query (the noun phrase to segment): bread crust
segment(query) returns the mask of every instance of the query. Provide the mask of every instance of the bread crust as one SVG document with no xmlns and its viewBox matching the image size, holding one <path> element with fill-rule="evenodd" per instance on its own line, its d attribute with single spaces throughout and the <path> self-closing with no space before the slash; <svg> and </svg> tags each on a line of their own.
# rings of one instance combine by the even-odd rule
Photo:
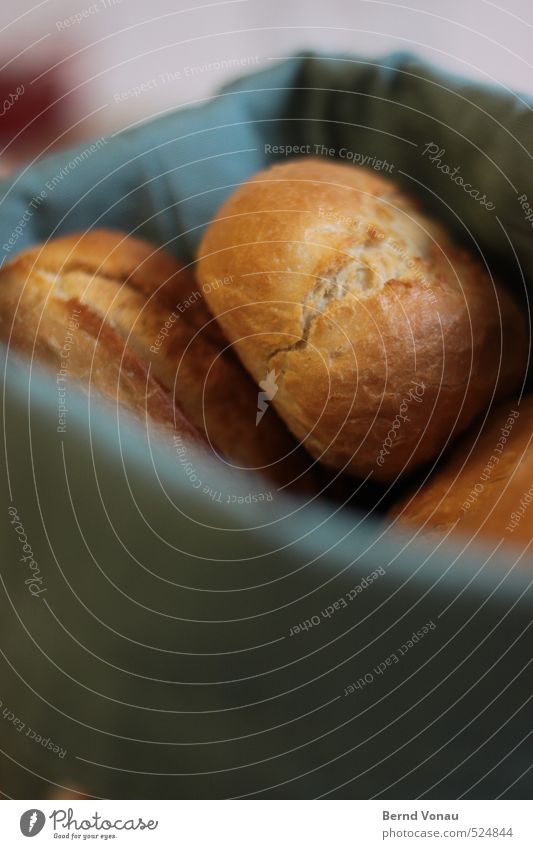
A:
<svg viewBox="0 0 533 849">
<path fill-rule="evenodd" d="M 77 324 L 68 356 L 68 377 L 126 405 L 142 418 L 148 415 L 192 442 L 206 444 L 232 467 L 256 469 L 280 484 L 309 482 L 310 459 L 301 449 L 272 409 L 256 429 L 257 388 L 239 362 L 207 309 L 192 272 L 166 253 L 147 242 L 116 231 L 96 230 L 53 240 L 28 251 L 6 264 L 0 273 L 0 337 L 15 348 L 61 370 L 61 352 L 73 315 Z"/>
<path fill-rule="evenodd" d="M 439 225 L 420 213 L 416 204 L 390 181 L 357 167 L 308 158 L 278 165 L 256 175 L 230 195 L 207 230 L 198 254 L 198 277 L 206 289 L 206 301 L 256 382 L 274 368 L 279 388 L 273 402 L 286 424 L 313 455 L 329 466 L 388 481 L 437 455 L 453 434 L 461 432 L 495 395 L 513 391 L 524 374 L 527 348 L 525 323 L 513 302 L 469 253 L 454 247 Z M 214 280 L 232 277 L 230 285 L 209 288 Z"/>
<path fill-rule="evenodd" d="M 532 538 L 531 525 L 533 514 L 533 397 L 529 396 L 521 401 L 507 401 L 491 413 L 482 429 L 474 427 L 460 440 L 444 463 L 425 485 L 413 491 L 392 509 L 391 514 L 400 527 L 416 529 L 425 534 L 444 534 L 455 529 L 465 537 L 494 542 L 504 540 L 517 546 L 530 545 Z"/>
</svg>

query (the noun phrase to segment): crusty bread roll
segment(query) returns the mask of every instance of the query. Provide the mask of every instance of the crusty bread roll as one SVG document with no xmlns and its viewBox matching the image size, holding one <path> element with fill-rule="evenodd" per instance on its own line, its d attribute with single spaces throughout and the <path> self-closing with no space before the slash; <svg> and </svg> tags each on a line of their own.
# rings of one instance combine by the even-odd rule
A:
<svg viewBox="0 0 533 849">
<path fill-rule="evenodd" d="M 185 439 L 198 441 L 204 433 L 208 444 L 233 467 L 254 468 L 282 485 L 294 481 L 310 483 L 306 469 L 311 460 L 298 446 L 274 411 L 269 409 L 256 428 L 258 389 L 232 352 L 206 308 L 195 277 L 168 254 L 142 240 L 114 231 L 98 230 L 57 239 L 23 253 L 4 266 L 0 273 L 0 337 L 18 350 L 49 363 L 59 374 L 66 338 L 69 350 L 65 363 L 68 380 L 79 380 L 112 398 L 120 400 L 142 416 L 146 414 L 175 428 Z"/>
<path fill-rule="evenodd" d="M 269 168 L 242 185 L 226 201 L 207 230 L 199 250 L 198 277 L 205 288 L 208 305 L 256 382 L 273 373 L 278 388 L 273 403 L 291 430 L 310 452 L 329 466 L 388 481 L 434 457 L 454 433 L 462 431 L 496 394 L 513 391 L 524 373 L 526 356 L 526 325 L 508 295 L 493 283 L 479 262 L 453 246 L 441 228 L 418 211 L 417 206 L 390 181 L 357 167 L 307 158 Z"/>
<path fill-rule="evenodd" d="M 23 353 L 39 364 L 45 364 L 53 368 L 57 376 L 58 432 L 65 431 L 68 387 L 76 382 L 122 405 L 142 418 L 146 416 L 155 423 L 174 430 L 186 439 L 199 444 L 203 441 L 198 431 L 175 404 L 172 396 L 150 373 L 148 365 L 126 341 L 111 321 L 106 321 L 98 308 L 83 293 L 98 265 L 99 250 L 105 250 L 104 237 L 101 233 L 101 240 L 94 242 L 90 251 L 87 236 L 81 243 L 81 250 L 67 258 L 76 245 L 77 237 L 59 240 L 23 253 L 4 266 L 0 272 L 0 339 L 15 351 Z M 103 270 L 105 282 L 111 287 L 115 278 L 115 269 Z"/>
<path fill-rule="evenodd" d="M 395 506 L 391 513 L 400 525 L 432 533 L 443 534 L 454 528 L 465 536 L 497 542 L 503 540 L 523 546 L 531 543 L 533 535 L 533 397 L 529 396 L 520 402 L 507 401 L 491 413 L 480 433 L 479 427 L 473 426 L 454 448 L 451 455 L 427 482 Z"/>
</svg>

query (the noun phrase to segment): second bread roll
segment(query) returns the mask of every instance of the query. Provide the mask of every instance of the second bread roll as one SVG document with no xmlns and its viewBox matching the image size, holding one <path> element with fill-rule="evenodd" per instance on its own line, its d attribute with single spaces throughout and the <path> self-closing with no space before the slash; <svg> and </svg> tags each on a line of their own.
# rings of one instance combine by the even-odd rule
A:
<svg viewBox="0 0 533 849">
<path fill-rule="evenodd" d="M 356 167 L 307 158 L 276 166 L 247 181 L 228 199 L 207 231 L 199 252 L 198 272 L 209 306 L 255 381 L 270 380 L 277 388 L 271 400 L 286 423 L 308 450 L 328 466 L 386 481 L 430 459 L 444 447 L 452 434 L 463 430 L 496 393 L 509 392 L 519 383 L 525 369 L 526 337 L 524 321 L 507 293 L 495 285 L 479 262 L 452 245 L 441 228 L 419 212 L 415 203 L 387 180 Z"/>
<path fill-rule="evenodd" d="M 192 274 L 169 254 L 146 241 L 116 231 L 95 230 L 49 241 L 23 253 L 5 265 L 0 273 L 0 337 L 16 349 L 49 364 L 59 373 L 72 314 L 77 318 L 66 366 L 69 378 L 133 409 L 139 416 L 152 418 L 170 428 L 187 443 L 206 444 L 232 468 L 255 469 L 276 483 L 313 491 L 316 482 L 307 457 L 272 409 L 256 427 L 257 388 L 232 352 L 202 300 L 202 294 Z"/>
<path fill-rule="evenodd" d="M 390 513 L 402 527 L 442 536 L 455 529 L 465 537 L 496 542 L 504 541 L 523 548 L 529 546 L 532 540 L 531 517 L 533 513 L 533 395 L 519 401 L 515 399 L 505 402 L 492 412 L 479 431 L 475 426 L 460 440 L 445 463 L 430 477 L 429 481 L 403 499 Z"/>
</svg>

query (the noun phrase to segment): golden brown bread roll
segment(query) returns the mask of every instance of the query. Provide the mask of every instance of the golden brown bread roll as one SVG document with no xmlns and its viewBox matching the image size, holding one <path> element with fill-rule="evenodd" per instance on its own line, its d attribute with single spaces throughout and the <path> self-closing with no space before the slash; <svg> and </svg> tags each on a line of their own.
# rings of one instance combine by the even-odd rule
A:
<svg viewBox="0 0 533 849">
<path fill-rule="evenodd" d="M 117 401 L 142 418 L 147 415 L 152 421 L 174 430 L 188 440 L 198 443 L 202 442 L 200 434 L 175 405 L 172 396 L 149 372 L 148 363 L 141 359 L 127 343 L 111 322 L 104 321 L 102 313 L 81 295 L 91 276 L 91 262 L 76 264 L 76 255 L 70 258 L 61 274 L 61 254 L 65 260 L 76 243 L 76 237 L 69 237 L 22 254 L 4 266 L 0 272 L 0 337 L 9 347 L 53 368 L 57 376 L 58 402 L 58 432 L 66 429 L 66 398 L 68 384 L 73 381 L 101 393 L 109 399 Z"/>
<path fill-rule="evenodd" d="M 272 402 L 286 423 L 311 454 L 329 466 L 386 481 L 434 457 L 454 432 L 461 432 L 496 394 L 511 391 L 518 385 L 526 365 L 526 326 L 509 296 L 491 281 L 482 266 L 467 253 L 454 247 L 440 227 L 418 211 L 416 204 L 390 182 L 361 168 L 308 158 L 272 167 L 243 184 L 226 201 L 207 230 L 199 251 L 198 273 L 209 306 L 249 371 L 258 382 L 274 371 L 278 390 Z M 231 281 L 226 285 L 209 287 L 221 278 Z"/>
<path fill-rule="evenodd" d="M 69 377 L 90 384 L 110 398 L 117 398 L 144 417 L 147 406 L 149 415 L 174 427 L 184 438 L 197 440 L 204 432 L 213 450 L 238 467 L 255 468 L 282 485 L 302 476 L 308 482 L 306 471 L 311 459 L 301 450 L 273 410 L 269 410 L 256 428 L 258 390 L 230 349 L 206 308 L 193 274 L 166 253 L 144 241 L 118 232 L 98 230 L 54 240 L 28 251 L 6 264 L 0 273 L 0 337 L 15 348 L 50 363 L 59 374 L 67 333 L 72 336 L 66 370 Z"/>
<path fill-rule="evenodd" d="M 523 546 L 533 540 L 533 397 L 529 396 L 520 402 L 514 401 L 504 403 L 491 413 L 481 432 L 474 426 L 453 449 L 450 457 L 424 485 L 395 506 L 391 513 L 401 526 L 443 533 L 455 528 L 467 537 L 487 538 L 496 543 L 502 539 Z"/>
</svg>

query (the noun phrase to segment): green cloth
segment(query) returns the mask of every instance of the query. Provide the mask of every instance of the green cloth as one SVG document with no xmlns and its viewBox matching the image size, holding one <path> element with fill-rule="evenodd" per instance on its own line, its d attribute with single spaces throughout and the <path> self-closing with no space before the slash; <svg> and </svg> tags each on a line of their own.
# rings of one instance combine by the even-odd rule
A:
<svg viewBox="0 0 533 849">
<path fill-rule="evenodd" d="M 372 515 L 339 509 L 327 501 L 306 505 L 277 492 L 270 502 L 238 505 L 216 501 L 195 489 L 172 449 L 116 413 L 69 388 L 66 433 L 58 434 L 57 388 L 54 377 L 16 363 L 10 352 L 5 358 L 5 405 L 0 642 L 0 789 L 9 796 L 35 798 L 46 792 L 45 782 L 81 786 L 97 796 L 191 798 L 241 796 L 307 798 L 327 794 L 340 797 L 530 797 L 532 783 L 530 732 L 531 593 L 527 569 L 512 568 L 507 556 L 449 541 L 436 549 L 402 538 Z M 48 157 L 2 183 L 1 243 L 6 259 L 38 240 L 95 226 L 115 227 L 147 237 L 191 259 L 204 226 L 234 186 L 275 158 L 264 145 L 320 145 L 392 163 L 392 174 L 488 261 L 519 294 L 533 279 L 531 223 L 519 197 L 533 191 L 527 183 L 533 119 L 524 99 L 439 75 L 406 55 L 378 61 L 300 57 L 236 82 L 203 107 L 184 109 L 99 142 Z M 191 455 L 196 475 L 215 492 L 245 496 L 252 486 Z M 495 206 L 491 211 L 470 196 L 422 152 L 429 143 L 445 149 L 442 158 Z M 34 598 L 25 543 L 34 559 Z"/>
</svg>

